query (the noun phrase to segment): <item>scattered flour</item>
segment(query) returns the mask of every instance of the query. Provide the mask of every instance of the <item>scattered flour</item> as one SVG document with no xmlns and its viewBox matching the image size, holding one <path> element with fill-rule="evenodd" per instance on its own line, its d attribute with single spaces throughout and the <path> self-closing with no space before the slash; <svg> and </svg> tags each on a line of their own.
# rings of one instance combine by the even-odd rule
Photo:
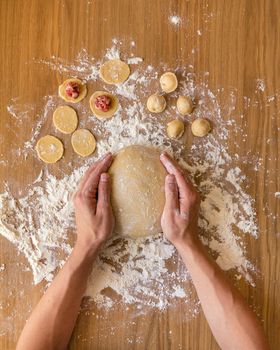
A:
<svg viewBox="0 0 280 350">
<path fill-rule="evenodd" d="M 176 26 L 177 26 L 181 23 L 181 19 L 180 17 L 176 15 L 171 15 L 173 16 L 169 16 L 169 19 L 170 23 Z"/>
<path fill-rule="evenodd" d="M 275 192 L 275 197 L 280 199 L 280 192 Z"/>
<path fill-rule="evenodd" d="M 246 179 L 227 150 L 226 144 L 230 136 L 228 128 L 233 123 L 225 123 L 218 96 L 213 93 L 199 75 L 180 70 L 181 76 L 180 84 L 173 97 L 186 94 L 198 102 L 192 115 L 188 120 L 201 116 L 206 117 L 215 125 L 213 133 L 202 139 L 194 139 L 187 152 L 184 142 L 174 141 L 167 138 L 165 130 L 166 122 L 174 113 L 173 108 L 167 108 L 164 116 L 156 117 L 147 112 L 144 99 L 150 91 L 150 84 L 157 81 L 157 72 L 153 66 L 140 66 L 134 70 L 126 83 L 110 87 L 111 91 L 121 98 L 121 107 L 113 118 L 103 122 L 99 121 L 87 111 L 87 124 L 94 129 L 99 139 L 96 155 L 86 160 L 83 165 L 66 172 L 58 179 L 45 168 L 30 186 L 29 192 L 25 196 L 13 197 L 8 185 L 5 192 L 0 195 L 0 233 L 17 246 L 18 250 L 25 255 L 31 267 L 35 283 L 45 280 L 52 281 L 56 267 L 61 267 L 72 250 L 72 242 L 68 238 L 75 232 L 75 225 L 71 197 L 79 181 L 92 161 L 109 150 L 115 152 L 125 146 L 132 144 L 153 145 L 167 150 L 180 160 L 180 164 L 188 170 L 194 183 L 202 194 L 202 200 L 199 224 L 203 243 L 207 246 L 222 269 L 234 271 L 237 279 L 242 275 L 249 283 L 254 284 L 255 268 L 248 259 L 242 237 L 249 235 L 256 238 L 258 233 L 253 199 L 243 190 Z M 174 248 L 162 235 L 151 238 L 132 240 L 114 236 L 107 242 L 94 267 L 87 293 L 101 306 L 110 308 L 118 299 L 123 302 L 163 309 L 174 303 L 174 299 L 182 299 L 190 305 L 190 314 L 197 314 L 197 300 L 192 305 L 193 291 L 189 275 Z M 65 72 L 88 81 L 97 79 L 100 62 L 89 56 L 83 49 L 78 55 L 73 64 L 68 65 L 58 58 L 53 58 L 49 61 L 38 61 L 59 72 Z M 46 96 L 44 102 L 44 107 L 30 138 L 23 146 L 26 152 L 31 152 L 42 126 L 46 120 L 49 110 L 55 106 L 56 100 L 54 96 Z M 106 59 L 120 58 L 120 50 L 114 46 L 106 52 Z M 228 110 L 234 110 L 235 98 L 229 98 Z M 12 116 L 14 110 L 9 110 Z"/>
</svg>

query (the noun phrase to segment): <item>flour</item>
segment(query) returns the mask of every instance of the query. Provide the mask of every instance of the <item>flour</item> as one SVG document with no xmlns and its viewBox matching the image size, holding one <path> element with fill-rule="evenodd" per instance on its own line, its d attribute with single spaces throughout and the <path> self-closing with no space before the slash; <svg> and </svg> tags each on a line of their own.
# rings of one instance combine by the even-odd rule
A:
<svg viewBox="0 0 280 350">
<path fill-rule="evenodd" d="M 173 15 L 169 17 L 169 19 L 170 23 L 176 26 L 177 26 L 181 23 L 181 19 L 180 17 L 176 15 Z"/>
<path fill-rule="evenodd" d="M 246 179 L 241 170 L 235 163 L 235 158 L 228 153 L 226 143 L 230 138 L 229 128 L 234 125 L 234 121 L 227 122 L 223 121 L 223 111 L 219 103 L 219 96 L 210 90 L 204 80 L 205 74 L 200 75 L 185 71 L 180 68 L 181 77 L 178 88 L 173 94 L 174 99 L 180 95 L 186 95 L 198 102 L 191 117 L 183 119 L 187 122 L 197 117 L 206 117 L 215 125 L 213 133 L 204 138 L 195 138 L 187 151 L 184 142 L 169 140 L 166 135 L 166 119 L 174 116 L 174 108 L 168 107 L 163 116 L 152 116 L 146 109 L 145 100 L 151 91 L 150 85 L 157 82 L 158 71 L 153 66 L 141 64 L 132 73 L 126 83 L 105 87 L 120 98 L 120 107 L 113 118 L 103 121 L 98 120 L 83 106 L 77 106 L 78 112 L 87 112 L 87 127 L 93 128 L 98 140 L 97 153 L 84 161 L 83 165 L 73 169 L 70 164 L 64 164 L 70 171 L 65 173 L 58 179 L 45 167 L 33 182 L 27 194 L 18 198 L 13 196 L 8 188 L 0 196 L 0 233 L 14 244 L 26 256 L 32 271 L 35 284 L 43 280 L 50 282 L 57 267 L 62 267 L 72 248 L 72 243 L 69 239 L 69 235 L 75 234 L 75 227 L 73 207 L 71 200 L 73 193 L 85 171 L 92 162 L 107 151 L 115 152 L 124 147 L 133 144 L 153 145 L 168 151 L 180 160 L 181 166 L 188 170 L 192 179 L 202 195 L 201 209 L 199 223 L 201 240 L 207 246 L 222 269 L 232 271 L 238 280 L 240 276 L 253 285 L 256 270 L 248 258 L 242 238 L 247 235 L 257 238 L 258 232 L 253 200 L 244 190 Z M 189 275 L 173 246 L 164 238 L 161 233 L 152 238 L 133 240 L 113 236 L 105 245 L 94 267 L 87 292 L 100 307 L 111 307 L 120 300 L 124 303 L 137 305 L 140 310 L 145 307 L 164 309 L 182 298 L 189 306 L 188 310 L 192 316 L 198 313 L 198 302 L 195 296 Z M 96 81 L 101 61 L 89 56 L 86 50 L 82 50 L 77 56 L 73 64 L 65 64 L 63 60 L 54 57 L 47 61 L 37 61 L 52 69 L 90 81 Z M 35 156 L 33 152 L 34 145 L 50 111 L 55 107 L 57 100 L 55 96 L 44 96 L 44 105 L 29 139 L 22 145 L 22 149 L 29 155 Z M 106 51 L 105 59 L 121 58 L 118 42 Z M 227 112 L 234 110 L 236 100 L 232 94 L 228 99 Z M 13 109 L 8 109 L 12 116 L 17 105 L 13 101 Z M 136 57 L 133 62 L 142 63 Z M 192 136 L 188 132 L 189 142 Z"/>
</svg>

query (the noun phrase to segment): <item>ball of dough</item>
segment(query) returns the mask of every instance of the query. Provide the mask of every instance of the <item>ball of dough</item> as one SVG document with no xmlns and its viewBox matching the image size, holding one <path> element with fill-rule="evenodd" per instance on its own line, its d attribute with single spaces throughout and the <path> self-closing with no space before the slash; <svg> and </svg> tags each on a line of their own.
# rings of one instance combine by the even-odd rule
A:
<svg viewBox="0 0 280 350">
<path fill-rule="evenodd" d="M 71 78 L 73 79 L 68 79 L 63 82 L 59 87 L 59 91 L 58 92 L 60 97 L 64 100 L 68 102 L 77 103 L 84 99 L 87 94 L 87 88 L 85 84 L 79 79 L 77 79 Z M 69 85 L 73 84 L 73 85 L 78 87 L 78 96 L 76 97 L 72 97 L 67 94 L 67 88 Z"/>
<path fill-rule="evenodd" d="M 54 111 L 53 116 L 53 122 L 56 128 L 63 133 L 68 134 L 69 134 L 75 131 L 77 127 L 78 123 L 78 119 L 76 111 L 72 108 L 68 106 L 60 106 Z"/>
<path fill-rule="evenodd" d="M 54 163 L 58 161 L 58 160 L 62 158 L 64 151 L 63 145 L 61 141 L 57 138 L 51 135 L 47 135 L 39 139 L 36 145 L 36 150 L 39 158 L 46 163 Z"/>
<path fill-rule="evenodd" d="M 192 101 L 189 97 L 185 96 L 179 96 L 179 98 L 177 100 L 177 106 L 178 112 L 182 115 L 186 115 L 191 113 L 193 109 L 193 105 Z"/>
<path fill-rule="evenodd" d="M 198 118 L 194 120 L 191 125 L 191 130 L 194 136 L 202 137 L 206 135 L 210 132 L 211 128 L 210 122 L 206 119 L 202 118 Z"/>
<path fill-rule="evenodd" d="M 96 141 L 94 136 L 93 135 L 89 130 L 85 129 L 78 129 L 72 134 L 71 141 L 72 146 L 75 152 L 81 156 L 85 157 L 88 156 L 94 152 L 96 147 Z"/>
<path fill-rule="evenodd" d="M 164 185 L 167 173 L 160 161 L 160 153 L 156 148 L 134 145 L 122 149 L 116 156 L 109 170 L 111 177 L 112 194 L 111 198 L 114 214 L 116 219 L 115 232 L 118 234 L 135 238 L 156 234 L 162 232 L 160 220 L 165 202 Z"/>
<path fill-rule="evenodd" d="M 90 107 L 95 116 L 99 119 L 106 119 L 111 118 L 118 108 L 118 101 L 117 97 L 105 91 L 98 91 L 94 92 L 90 99 L 89 104 L 90 102 Z M 108 96 L 111 100 L 111 102 L 110 107 L 108 111 L 104 112 L 96 107 L 95 102 L 96 102 L 96 98 L 103 95 L 106 96 Z"/>
<path fill-rule="evenodd" d="M 155 113 L 159 113 L 163 111 L 166 107 L 166 102 L 165 97 L 157 94 L 154 94 L 150 96 L 147 101 L 147 108 L 150 112 Z"/>
<path fill-rule="evenodd" d="M 177 78 L 175 74 L 171 72 L 167 72 L 160 76 L 160 84 L 163 91 L 167 93 L 173 92 L 178 86 L 178 82 Z"/>
<path fill-rule="evenodd" d="M 183 121 L 177 119 L 172 121 L 167 124 L 167 134 L 170 138 L 179 139 L 184 133 L 185 128 L 184 125 Z"/>
<path fill-rule="evenodd" d="M 106 62 L 100 67 L 100 71 L 99 71 L 101 79 L 107 83 L 110 84 L 117 84 L 122 83 L 127 80 L 130 74 L 130 69 L 128 65 L 124 62 L 118 59 L 114 59 Z"/>
</svg>

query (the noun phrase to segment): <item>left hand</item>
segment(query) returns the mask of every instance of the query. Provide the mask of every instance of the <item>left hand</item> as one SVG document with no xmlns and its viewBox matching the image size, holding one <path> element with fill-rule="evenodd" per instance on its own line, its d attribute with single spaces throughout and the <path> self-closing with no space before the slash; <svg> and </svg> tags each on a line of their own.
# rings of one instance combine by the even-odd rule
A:
<svg viewBox="0 0 280 350">
<path fill-rule="evenodd" d="M 77 191 L 74 196 L 73 200 L 74 204 L 77 230 L 77 241 L 76 245 L 80 246 L 84 249 L 90 249 L 100 245 L 112 234 L 115 222 L 110 201 L 110 180 L 107 171 L 111 164 L 113 159 L 112 155 L 108 153 L 89 168 L 80 183 Z"/>
</svg>

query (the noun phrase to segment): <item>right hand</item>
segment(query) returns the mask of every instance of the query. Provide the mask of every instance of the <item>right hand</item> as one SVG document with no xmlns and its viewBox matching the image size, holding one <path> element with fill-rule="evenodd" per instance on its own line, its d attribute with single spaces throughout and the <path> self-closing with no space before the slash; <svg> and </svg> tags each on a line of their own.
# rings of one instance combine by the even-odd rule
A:
<svg viewBox="0 0 280 350">
<path fill-rule="evenodd" d="M 200 203 L 200 198 L 198 193 L 192 184 L 184 175 L 182 170 L 176 162 L 169 157 L 167 153 L 163 153 L 159 158 L 169 174 L 166 176 L 165 183 L 165 193 L 166 201 L 161 220 L 163 232 L 167 239 L 178 248 L 181 243 L 197 238 L 198 224 L 198 215 Z"/>
</svg>

